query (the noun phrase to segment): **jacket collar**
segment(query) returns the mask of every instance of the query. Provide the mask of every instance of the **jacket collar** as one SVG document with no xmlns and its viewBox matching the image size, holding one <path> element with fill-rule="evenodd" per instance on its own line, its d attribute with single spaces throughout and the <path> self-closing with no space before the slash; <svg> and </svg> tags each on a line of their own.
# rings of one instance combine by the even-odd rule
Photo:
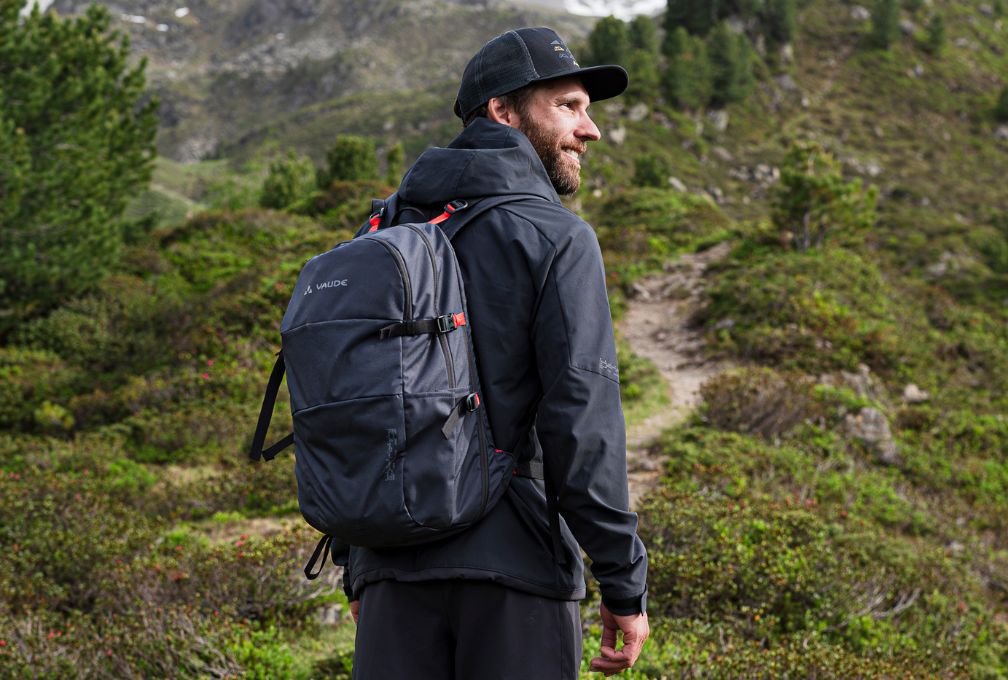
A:
<svg viewBox="0 0 1008 680">
<path fill-rule="evenodd" d="M 537 195 L 557 204 L 561 202 L 549 179 L 543 164 L 526 136 L 515 128 L 481 118 L 470 124 L 446 148 L 434 147 L 425 151 L 405 176 L 398 192 L 399 197 L 407 203 L 421 205 L 457 200 L 520 193 Z"/>
</svg>

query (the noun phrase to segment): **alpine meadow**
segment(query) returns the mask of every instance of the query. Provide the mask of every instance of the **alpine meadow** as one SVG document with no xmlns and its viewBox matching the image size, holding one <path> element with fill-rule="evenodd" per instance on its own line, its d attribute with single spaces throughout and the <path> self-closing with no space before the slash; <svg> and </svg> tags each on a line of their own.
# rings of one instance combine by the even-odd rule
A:
<svg viewBox="0 0 1008 680">
<path fill-rule="evenodd" d="M 627 93 L 590 107 L 603 137 L 582 157 L 581 190 L 564 203 L 594 226 L 604 256 L 627 426 L 631 494 L 648 554 L 650 638 L 627 678 L 1008 678 L 1008 4 L 1003 0 L 669 0 L 656 16 L 632 13 L 633 2 L 614 3 L 612 17 L 567 14 L 561 2 L 429 0 L 276 0 L 56 2 L 30 11 L 22 0 L 0 2 L 0 678 L 351 678 L 355 629 L 335 566 L 309 582 L 302 571 L 320 537 L 300 515 L 291 450 L 266 464 L 246 456 L 280 340 L 279 324 L 305 261 L 352 236 L 425 148 L 447 145 L 462 127 L 450 110 L 466 60 L 490 37 L 519 26 L 551 26 L 567 37 L 581 65 L 622 63 L 631 75 Z M 588 578 L 582 676 L 599 650 L 599 592 Z M 272 414 L 271 442 L 291 430 L 285 387 Z"/>
</svg>

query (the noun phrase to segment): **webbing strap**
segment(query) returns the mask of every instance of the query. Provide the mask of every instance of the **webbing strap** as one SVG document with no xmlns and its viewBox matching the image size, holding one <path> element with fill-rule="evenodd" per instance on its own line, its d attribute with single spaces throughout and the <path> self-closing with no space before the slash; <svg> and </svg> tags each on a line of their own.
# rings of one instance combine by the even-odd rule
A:
<svg viewBox="0 0 1008 680">
<path fill-rule="evenodd" d="M 285 370 L 283 354 L 282 349 L 278 354 L 267 385 L 254 436 L 249 451 L 249 457 L 253 462 L 262 459 L 271 460 L 282 450 L 294 442 L 293 432 L 265 450 L 263 449 L 273 410 Z"/>
<path fill-rule="evenodd" d="M 320 574 L 325 565 L 326 559 L 329 555 L 333 537 L 325 534 L 320 540 L 304 569 L 304 573 L 307 579 L 312 580 L 316 579 Z M 318 562 L 318 570 L 314 569 L 316 562 Z"/>
<path fill-rule="evenodd" d="M 466 325 L 465 314 L 461 313 L 447 314 L 436 318 L 412 320 L 394 323 L 379 329 L 379 339 L 386 339 L 395 337 L 425 334 L 446 333 L 453 331 L 460 326 Z"/>
<path fill-rule="evenodd" d="M 480 400 L 478 394 L 472 393 L 457 403 L 442 427 L 442 433 L 446 439 L 451 439 L 462 417 L 467 413 L 472 412 L 478 409 L 480 405 Z"/>
</svg>

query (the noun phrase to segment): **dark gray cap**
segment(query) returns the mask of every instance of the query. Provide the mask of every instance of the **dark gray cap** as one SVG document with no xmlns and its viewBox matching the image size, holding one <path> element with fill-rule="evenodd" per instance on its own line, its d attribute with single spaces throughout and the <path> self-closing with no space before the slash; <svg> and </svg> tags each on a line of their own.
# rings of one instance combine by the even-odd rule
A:
<svg viewBox="0 0 1008 680">
<path fill-rule="evenodd" d="M 609 65 L 581 68 L 566 45 L 553 29 L 543 27 L 511 30 L 492 39 L 475 54 L 465 68 L 454 107 L 455 114 L 464 120 L 472 112 L 491 98 L 505 94 L 531 83 L 575 75 L 580 78 L 592 102 L 620 95 L 628 85 L 628 75 L 621 66 Z"/>
</svg>

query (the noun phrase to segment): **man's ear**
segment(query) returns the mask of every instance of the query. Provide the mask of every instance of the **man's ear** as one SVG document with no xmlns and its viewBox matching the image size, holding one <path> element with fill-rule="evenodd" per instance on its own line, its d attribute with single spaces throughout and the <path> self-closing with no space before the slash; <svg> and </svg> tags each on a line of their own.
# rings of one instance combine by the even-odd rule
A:
<svg viewBox="0 0 1008 680">
<path fill-rule="evenodd" d="M 511 107 L 507 105 L 504 99 L 497 97 L 492 97 L 487 103 L 487 115 L 490 120 L 513 127 L 519 127 L 520 121 L 516 113 Z"/>
</svg>

